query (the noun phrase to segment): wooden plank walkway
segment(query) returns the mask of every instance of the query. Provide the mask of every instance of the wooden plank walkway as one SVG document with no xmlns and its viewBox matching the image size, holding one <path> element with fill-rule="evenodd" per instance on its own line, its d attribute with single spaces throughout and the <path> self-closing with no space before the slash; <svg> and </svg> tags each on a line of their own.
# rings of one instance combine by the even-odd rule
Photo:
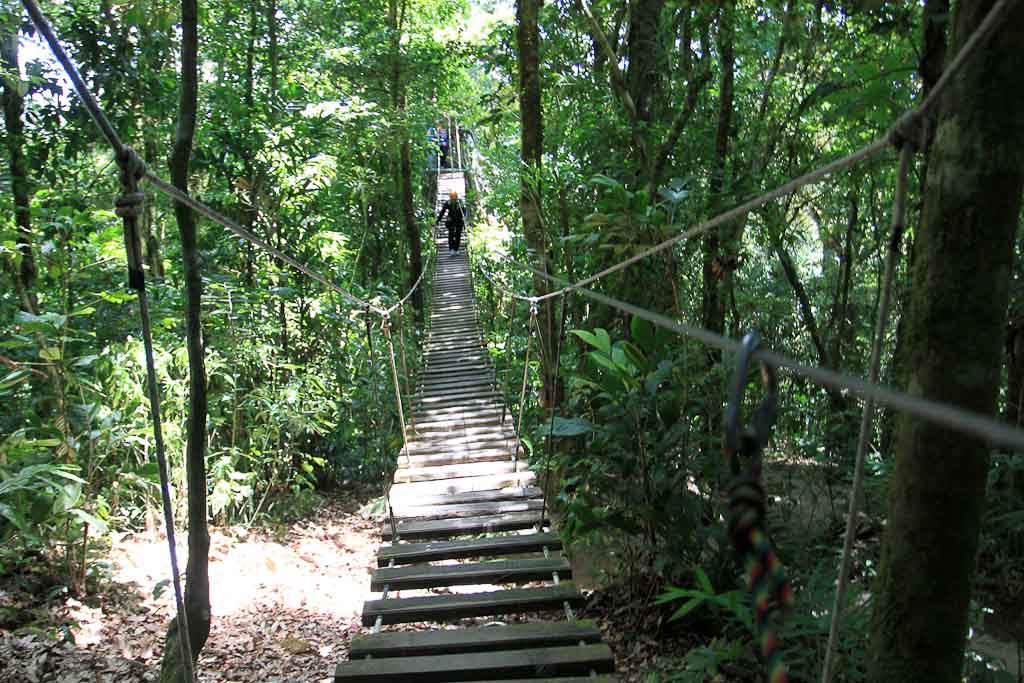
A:
<svg viewBox="0 0 1024 683">
<path fill-rule="evenodd" d="M 495 390 L 494 371 L 478 327 L 466 253 L 449 254 L 443 230 L 435 230 L 438 258 L 423 369 L 418 379 L 416 399 L 412 401 L 408 456 L 400 454 L 390 493 L 399 538 L 393 540 L 390 522 L 382 526 L 383 541 L 368 588 L 376 594 L 364 602 L 362 621 L 368 632 L 353 639 L 349 660 L 336 666 L 336 683 L 374 683 L 405 681 L 494 681 L 527 679 L 569 683 L 576 681 L 614 681 L 614 658 L 592 623 L 575 620 L 572 610 L 584 601 L 572 580 L 572 567 L 561 554 L 562 542 L 542 516 L 542 494 L 524 463 L 512 460 L 518 443 L 512 416 Z M 454 186 L 464 195 L 462 174 L 443 174 L 438 201 Z M 428 622 L 424 630 L 385 629 L 387 625 Z M 547 621 L 536 620 L 537 613 L 546 613 Z M 473 620 L 488 616 L 487 625 Z"/>
</svg>

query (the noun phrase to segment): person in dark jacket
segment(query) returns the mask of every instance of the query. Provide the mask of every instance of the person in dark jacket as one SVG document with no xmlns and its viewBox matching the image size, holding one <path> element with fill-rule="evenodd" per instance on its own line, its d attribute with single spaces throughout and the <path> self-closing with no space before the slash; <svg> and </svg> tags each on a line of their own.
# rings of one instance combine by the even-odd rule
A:
<svg viewBox="0 0 1024 683">
<path fill-rule="evenodd" d="M 458 191 L 452 190 L 449 194 L 449 199 L 443 204 L 440 212 L 437 218 L 437 223 L 447 216 L 446 224 L 449 248 L 450 252 L 458 253 L 465 219 L 464 211 L 458 199 Z"/>
<path fill-rule="evenodd" d="M 445 169 L 450 167 L 450 163 L 449 159 L 450 155 L 450 143 L 448 131 L 443 127 L 438 127 L 438 139 L 441 159 L 440 162 L 441 168 Z"/>
</svg>

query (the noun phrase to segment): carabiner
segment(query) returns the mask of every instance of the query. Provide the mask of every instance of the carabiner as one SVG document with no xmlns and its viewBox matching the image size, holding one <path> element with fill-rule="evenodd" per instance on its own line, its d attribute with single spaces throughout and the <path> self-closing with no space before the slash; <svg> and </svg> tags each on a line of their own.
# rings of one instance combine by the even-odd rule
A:
<svg viewBox="0 0 1024 683">
<path fill-rule="evenodd" d="M 742 404 L 751 360 L 760 343 L 760 337 L 756 331 L 752 331 L 744 337 L 739 351 L 730 391 L 730 398 L 724 421 L 724 455 L 733 475 L 737 475 L 741 469 L 737 456 L 755 457 L 753 467 L 759 471 L 760 467 L 760 453 L 767 444 L 777 417 L 777 376 L 774 368 L 764 362 L 760 363 L 762 383 L 766 392 L 760 404 L 751 417 L 749 426 L 741 431 L 739 423 Z"/>
</svg>

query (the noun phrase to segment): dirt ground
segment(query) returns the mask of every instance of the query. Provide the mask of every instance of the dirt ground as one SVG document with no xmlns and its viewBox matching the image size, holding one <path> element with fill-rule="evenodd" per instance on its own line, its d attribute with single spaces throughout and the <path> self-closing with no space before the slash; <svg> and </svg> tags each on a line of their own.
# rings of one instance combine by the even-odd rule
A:
<svg viewBox="0 0 1024 683">
<path fill-rule="evenodd" d="M 350 638 L 359 628 L 359 612 L 368 587 L 367 577 L 379 539 L 377 524 L 358 515 L 359 501 L 344 497 L 327 500 L 310 518 L 276 530 L 249 530 L 239 527 L 218 528 L 211 531 L 210 577 L 213 626 L 198 664 L 199 680 L 205 683 L 284 682 L 331 682 L 334 665 L 345 656 Z M 40 634 L 0 632 L 0 683 L 114 683 L 156 680 L 166 627 L 173 613 L 173 590 L 163 582 L 169 573 L 166 540 L 139 535 L 117 535 L 106 559 L 112 575 L 100 593 L 81 599 L 68 598 L 52 609 L 55 623 L 66 623 L 75 643 L 55 641 Z M 20 598 L 0 590 L 0 605 Z M 184 567 L 185 557 L 183 547 L 178 552 Z"/>
</svg>

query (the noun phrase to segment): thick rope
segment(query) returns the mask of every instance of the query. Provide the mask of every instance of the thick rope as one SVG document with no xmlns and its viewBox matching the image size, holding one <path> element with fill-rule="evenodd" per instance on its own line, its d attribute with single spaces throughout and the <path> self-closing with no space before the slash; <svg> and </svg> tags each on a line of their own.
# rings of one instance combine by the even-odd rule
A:
<svg viewBox="0 0 1024 683">
<path fill-rule="evenodd" d="M 756 637 L 760 655 L 769 683 L 787 683 L 788 671 L 783 660 L 777 632 L 782 613 L 793 605 L 792 591 L 783 567 L 764 528 L 766 509 L 766 496 L 761 480 L 761 457 L 775 422 L 777 411 L 777 379 L 772 367 L 762 364 L 762 376 L 768 393 L 750 420 L 750 427 L 740 432 L 739 415 L 751 357 L 759 342 L 758 334 L 750 333 L 744 339 L 742 348 L 738 356 L 725 419 L 724 457 L 733 477 L 728 494 L 728 530 L 730 538 L 743 565 L 747 580 L 747 589 L 753 595 Z M 747 472 L 742 472 L 741 459 L 750 460 Z"/>
<path fill-rule="evenodd" d="M 405 304 L 418 288 L 429 268 L 433 256 L 433 252 L 429 252 L 427 258 L 427 265 L 421 271 L 420 275 L 407 293 L 396 303 L 381 312 L 382 317 L 389 315 Z"/>
<path fill-rule="evenodd" d="M 1024 452 L 1024 429 L 1015 428 L 992 418 L 949 404 L 909 394 L 820 366 L 811 366 L 785 355 L 762 348 L 755 351 L 754 358 L 775 367 L 787 368 L 795 374 L 804 377 L 821 386 L 849 392 L 863 399 L 871 399 L 879 404 L 976 437 L 993 447 L 1004 447 Z M 640 318 L 660 327 L 730 353 L 739 352 L 741 345 L 737 340 L 706 329 L 688 324 L 594 291 L 573 285 L 567 288 L 595 301 Z M 564 280 L 527 267 L 531 271 L 556 283 L 565 284 Z"/>
<path fill-rule="evenodd" d="M 863 480 L 867 447 L 872 429 L 875 409 L 874 402 L 870 397 L 864 404 L 859 431 L 854 472 L 841 559 L 839 569 L 827 648 L 821 678 L 822 683 L 830 683 L 834 672 L 836 651 L 845 595 L 848 582 L 856 529 L 856 518 L 863 490 Z M 880 373 L 882 348 L 888 327 L 895 269 L 900 252 L 905 223 L 906 201 L 908 178 L 913 159 L 913 150 L 909 144 L 901 149 L 899 167 L 894 195 L 889 243 L 885 266 L 884 279 L 880 286 L 881 290 L 869 368 L 869 382 L 877 383 Z"/>
<path fill-rule="evenodd" d="M 175 528 L 165 447 L 163 439 L 159 384 L 157 378 L 151 325 L 143 266 L 141 241 L 138 229 L 138 221 L 145 199 L 145 194 L 138 191 L 138 182 L 145 172 L 145 165 L 131 148 L 124 147 L 118 157 L 123 194 L 115 201 L 115 213 L 122 218 L 128 265 L 129 287 L 137 292 L 145 354 L 147 378 L 146 387 L 149 400 L 160 483 L 161 499 L 168 544 L 181 647 L 179 651 L 181 655 L 183 670 L 189 681 L 195 681 L 196 677 L 187 612 L 185 608 L 177 553 Z"/>
</svg>

